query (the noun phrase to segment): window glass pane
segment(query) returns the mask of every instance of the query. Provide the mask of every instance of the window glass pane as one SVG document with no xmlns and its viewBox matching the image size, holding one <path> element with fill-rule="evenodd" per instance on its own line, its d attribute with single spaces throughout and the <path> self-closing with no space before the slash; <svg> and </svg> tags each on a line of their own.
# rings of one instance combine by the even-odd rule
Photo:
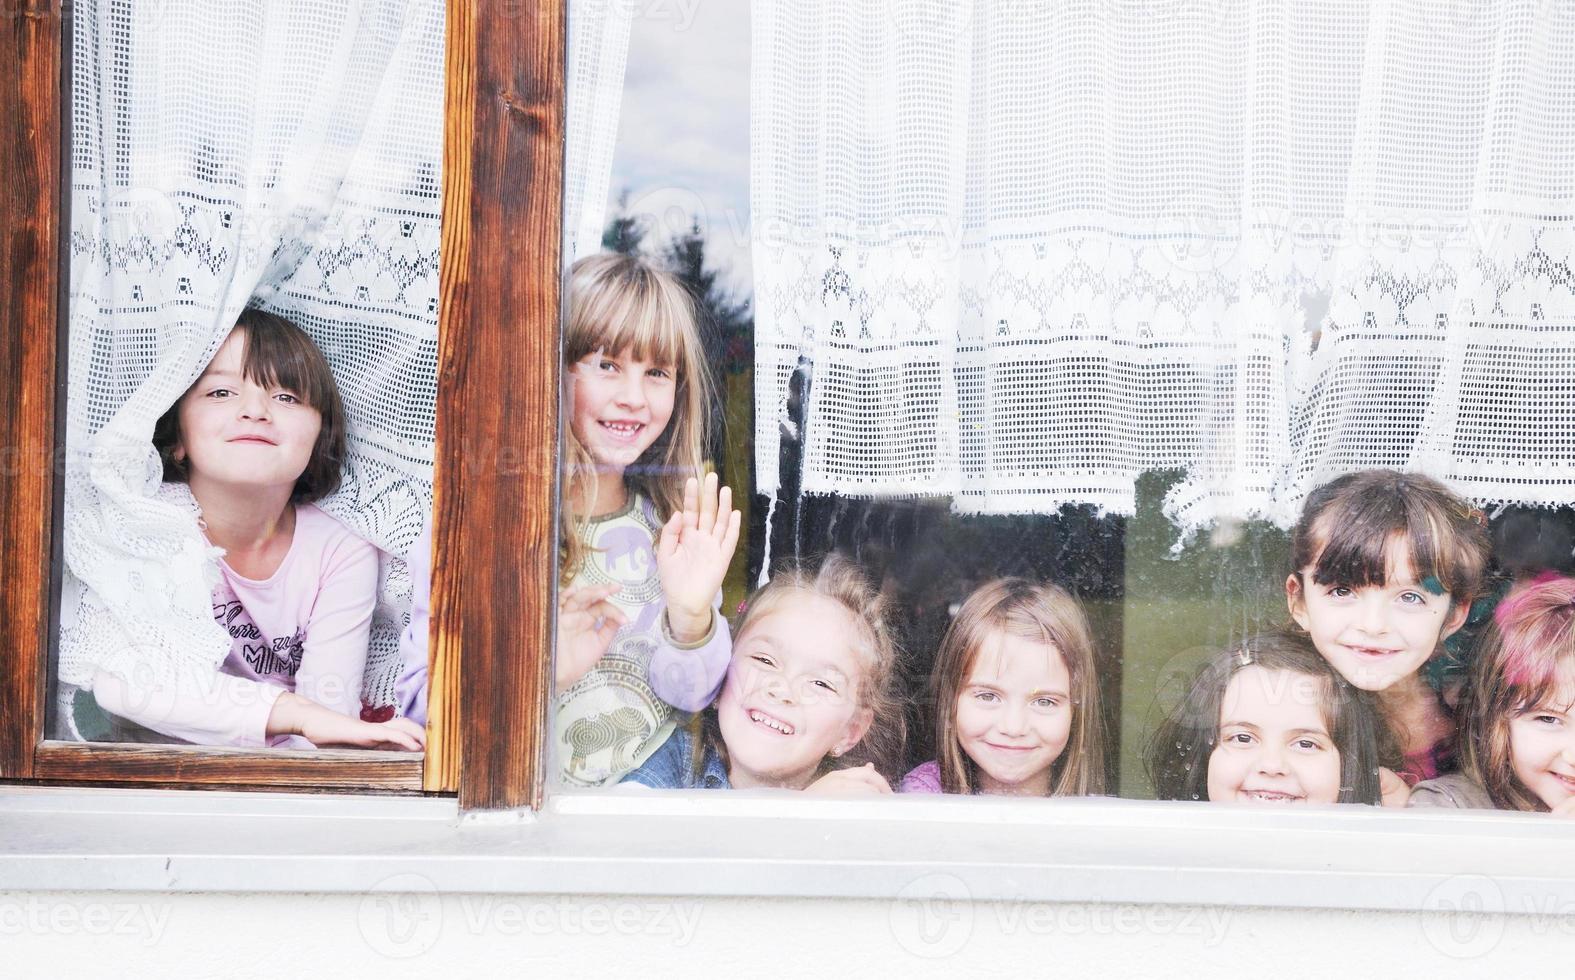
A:
<svg viewBox="0 0 1575 980">
<path fill-rule="evenodd" d="M 48 735 L 66 741 L 162 742 L 251 747 L 421 749 L 417 682 L 403 678 L 412 568 L 431 503 L 444 77 L 441 5 L 361 4 L 350 10 L 242 4 L 218 15 L 203 9 L 149 11 L 121 0 L 100 0 L 72 6 L 70 303 L 62 603 Z"/>
<path fill-rule="evenodd" d="M 1575 156 L 1565 124 L 1574 49 L 1541 45 L 1544 16 L 1499 16 L 1436 52 L 1437 26 L 1423 6 L 1226 4 L 1202 18 L 1081 5 L 842 4 L 810 18 L 783 2 L 674 15 L 654 7 L 633 14 L 601 254 L 578 242 L 566 323 L 565 516 L 555 749 L 562 783 L 980 792 L 1243 802 L 1472 806 L 1570 812 L 1575 781 L 1568 759 L 1575 662 L 1547 638 L 1569 630 L 1574 443 L 1566 376 L 1575 348 L 1575 298 L 1542 257 L 1570 257 L 1568 172 L 1548 165 Z M 683 481 L 715 471 L 742 526 L 736 553 L 703 479 L 687 517 Z M 1534 64 L 1535 87 L 1504 74 L 1505 50 Z"/>
</svg>

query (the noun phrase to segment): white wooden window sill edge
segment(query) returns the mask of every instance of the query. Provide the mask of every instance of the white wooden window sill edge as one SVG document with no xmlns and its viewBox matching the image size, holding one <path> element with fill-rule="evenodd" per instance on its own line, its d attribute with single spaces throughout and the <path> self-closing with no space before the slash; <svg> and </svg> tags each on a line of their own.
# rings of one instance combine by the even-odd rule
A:
<svg viewBox="0 0 1575 980">
<path fill-rule="evenodd" d="M 57 788 L 0 786 L 0 890 L 179 892 L 352 892 L 425 890 L 465 893 L 762 896 L 1168 904 L 1403 910 L 1473 910 L 1536 914 L 1575 907 L 1575 824 L 1542 816 L 1463 811 L 1383 811 L 1353 807 L 1283 811 L 1110 799 L 1026 801 L 915 796 L 835 800 L 784 793 L 615 791 L 556 793 L 545 811 L 460 816 L 452 799 Z"/>
</svg>

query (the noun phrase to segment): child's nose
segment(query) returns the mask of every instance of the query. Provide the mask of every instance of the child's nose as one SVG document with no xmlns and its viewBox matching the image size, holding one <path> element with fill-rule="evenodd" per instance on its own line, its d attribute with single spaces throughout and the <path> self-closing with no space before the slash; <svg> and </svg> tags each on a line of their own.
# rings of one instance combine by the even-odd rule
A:
<svg viewBox="0 0 1575 980">
<path fill-rule="evenodd" d="M 1009 703 L 1001 713 L 998 726 L 1002 734 L 1017 735 L 1022 734 L 1026 728 L 1026 712 L 1020 704 Z"/>
<path fill-rule="evenodd" d="M 1257 761 L 1259 772 L 1266 774 L 1283 775 L 1286 769 L 1282 750 L 1270 744 L 1266 744 L 1261 747 Z"/>
<path fill-rule="evenodd" d="M 631 371 L 625 374 L 619 389 L 618 396 L 621 404 L 632 407 L 639 407 L 645 404 L 645 381 L 643 373 Z"/>
<path fill-rule="evenodd" d="M 238 399 L 240 416 L 244 418 L 255 420 L 268 418 L 271 406 L 270 400 L 265 392 L 242 392 Z"/>
<path fill-rule="evenodd" d="M 1359 625 L 1366 631 L 1370 633 L 1380 633 L 1387 630 L 1387 619 L 1385 601 L 1381 595 L 1374 594 L 1364 598 L 1359 606 Z"/>
<path fill-rule="evenodd" d="M 780 675 L 773 675 L 767 679 L 765 686 L 766 694 L 773 699 L 782 703 L 792 703 L 794 699 L 791 685 Z"/>
</svg>

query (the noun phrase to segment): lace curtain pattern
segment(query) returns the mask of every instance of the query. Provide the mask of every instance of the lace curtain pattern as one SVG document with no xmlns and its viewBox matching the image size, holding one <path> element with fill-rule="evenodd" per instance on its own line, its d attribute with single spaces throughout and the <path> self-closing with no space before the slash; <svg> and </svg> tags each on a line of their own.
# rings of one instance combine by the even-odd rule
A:
<svg viewBox="0 0 1575 980">
<path fill-rule="evenodd" d="M 302 324 L 329 358 L 349 414 L 349 452 L 343 488 L 320 505 L 386 553 L 363 698 L 389 705 L 398 671 L 397 636 L 408 614 L 410 584 L 402 560 L 431 509 L 445 73 L 443 4 L 437 0 L 240 0 L 192 5 L 89 0 L 73 5 L 71 261 L 62 620 L 58 671 L 65 695 L 103 669 L 150 684 L 204 685 L 229 650 L 230 639 L 212 618 L 209 590 L 218 570 L 190 510 L 173 495 L 158 493 L 161 466 L 150 442 L 155 421 L 197 378 L 246 304 L 257 303 Z M 574 4 L 568 162 L 573 228 L 601 224 L 628 33 L 628 5 L 591 0 Z"/>
<path fill-rule="evenodd" d="M 1570 229 L 1575 206 L 1575 9 L 1533 0 L 1471 5 L 1357 0 L 1223 0 L 1209 4 L 900 0 L 756 0 L 753 25 L 752 226 L 756 294 L 757 484 L 778 487 L 779 433 L 792 373 L 810 365 L 801 485 L 805 493 L 949 495 L 960 512 L 1046 512 L 1071 503 L 1131 514 L 1136 475 L 1150 469 L 1184 470 L 1165 507 L 1185 530 L 1228 516 L 1290 520 L 1307 489 L 1344 470 L 1375 465 L 1424 467 L 1480 501 L 1575 501 L 1575 426 L 1568 425 L 1575 346 Z"/>
</svg>

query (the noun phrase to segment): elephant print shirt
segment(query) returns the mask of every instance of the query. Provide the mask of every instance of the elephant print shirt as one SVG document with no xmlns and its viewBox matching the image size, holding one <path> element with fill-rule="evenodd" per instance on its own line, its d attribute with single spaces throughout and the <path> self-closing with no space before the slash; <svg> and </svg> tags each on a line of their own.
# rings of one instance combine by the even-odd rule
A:
<svg viewBox="0 0 1575 980">
<path fill-rule="evenodd" d="M 661 526 L 648 499 L 632 493 L 629 504 L 619 512 L 583 521 L 579 530 L 588 547 L 586 562 L 571 584 L 578 586 L 616 583 L 622 588 L 611 599 L 626 615 L 630 622 L 617 633 L 604 657 L 580 680 L 560 696 L 555 719 L 555 748 L 563 781 L 572 786 L 596 786 L 613 783 L 647 759 L 673 733 L 677 713 L 697 711 L 711 702 L 726 672 L 731 651 L 730 632 L 719 611 L 714 615 L 712 632 L 696 646 L 677 645 L 665 630 L 664 602 L 653 549 Z"/>
</svg>

